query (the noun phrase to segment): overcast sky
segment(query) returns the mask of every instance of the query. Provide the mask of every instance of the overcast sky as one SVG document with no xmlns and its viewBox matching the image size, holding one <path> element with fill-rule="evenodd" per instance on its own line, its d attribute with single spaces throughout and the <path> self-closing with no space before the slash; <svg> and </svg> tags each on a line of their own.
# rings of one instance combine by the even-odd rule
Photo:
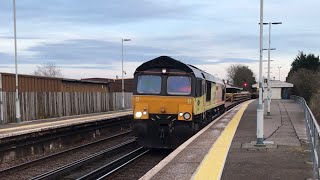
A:
<svg viewBox="0 0 320 180">
<path fill-rule="evenodd" d="M 232 64 L 243 64 L 248 66 L 258 75 L 259 43 L 259 0 L 227 0 L 223 1 L 203 0 L 121 0 L 16 0 L 17 13 L 18 57 L 20 73 L 28 74 L 32 73 L 36 66 L 48 62 L 57 64 L 66 78 L 78 78 L 101 77 L 114 78 L 121 75 L 121 38 L 129 38 L 133 40 L 124 44 L 124 68 L 127 73 L 126 77 L 132 77 L 135 68 L 144 62 L 161 55 L 166 55 L 194 65 L 221 78 L 226 78 L 226 68 Z M 281 67 L 281 80 L 285 79 L 290 68 L 291 62 L 300 50 L 309 53 L 320 54 L 320 41 L 319 0 L 267 0 L 265 4 L 264 22 L 275 21 L 282 21 L 283 25 L 276 25 L 272 27 L 272 47 L 278 49 L 271 52 L 272 66 L 272 77 L 278 78 L 278 67 Z M 12 0 L 0 0 L 0 72 L 14 72 L 13 16 L 12 5 Z M 268 29 L 265 25 L 264 47 L 267 48 Z M 263 59 L 268 59 L 266 51 Z"/>
</svg>

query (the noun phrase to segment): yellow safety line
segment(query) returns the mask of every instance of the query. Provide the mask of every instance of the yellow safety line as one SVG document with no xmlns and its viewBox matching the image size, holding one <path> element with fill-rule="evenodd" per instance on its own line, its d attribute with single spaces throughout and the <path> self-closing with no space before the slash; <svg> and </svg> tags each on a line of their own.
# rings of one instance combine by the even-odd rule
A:
<svg viewBox="0 0 320 180">
<path fill-rule="evenodd" d="M 253 100 L 246 102 L 236 114 L 229 123 L 216 141 L 212 146 L 209 152 L 202 161 L 200 165 L 196 171 L 193 175 L 192 179 L 199 180 L 219 180 L 221 177 L 224 166 L 232 141 L 233 138 L 242 116 L 245 110 L 248 106 Z"/>
<path fill-rule="evenodd" d="M 118 113 L 113 113 L 109 114 L 99 115 L 84 117 L 74 118 L 65 120 L 61 120 L 50 122 L 46 122 L 38 124 L 24 125 L 21 126 L 8 128 L 0 129 L 0 132 L 4 132 L 13 130 L 17 131 L 18 130 L 23 130 L 29 128 L 38 128 L 45 127 L 51 125 L 62 125 L 67 124 L 71 122 L 83 120 L 88 121 L 97 120 L 103 118 L 111 118 L 116 117 L 120 115 L 121 116 L 130 114 L 127 112 L 116 112 Z"/>
</svg>

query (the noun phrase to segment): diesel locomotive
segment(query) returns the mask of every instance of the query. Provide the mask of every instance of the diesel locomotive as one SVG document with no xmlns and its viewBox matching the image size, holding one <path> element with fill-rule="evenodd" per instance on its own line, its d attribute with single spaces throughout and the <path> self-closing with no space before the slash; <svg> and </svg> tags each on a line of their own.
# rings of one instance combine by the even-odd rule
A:
<svg viewBox="0 0 320 180">
<path fill-rule="evenodd" d="M 137 68 L 134 74 L 134 90 L 132 99 L 134 119 L 133 130 L 139 144 L 148 148 L 161 148 L 172 149 L 177 147 L 210 122 L 217 116 L 225 111 L 225 95 L 226 91 L 224 82 L 218 78 L 203 71 L 194 66 L 179 61 L 167 56 L 161 56 L 144 63 Z"/>
</svg>

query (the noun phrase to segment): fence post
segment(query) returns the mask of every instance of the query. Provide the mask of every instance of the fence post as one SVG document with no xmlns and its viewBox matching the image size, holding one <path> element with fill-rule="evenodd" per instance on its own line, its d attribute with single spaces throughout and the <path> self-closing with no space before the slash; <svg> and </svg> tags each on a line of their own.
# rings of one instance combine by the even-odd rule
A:
<svg viewBox="0 0 320 180">
<path fill-rule="evenodd" d="M 4 114 L 3 101 L 3 97 L 2 82 L 2 76 L 0 72 L 0 124 L 4 124 Z"/>
<path fill-rule="evenodd" d="M 319 155 L 319 134 L 317 134 L 317 140 L 316 151 L 317 155 Z M 318 156 L 317 167 L 316 176 L 317 177 L 319 177 L 320 173 L 319 162 L 320 161 Z"/>
</svg>

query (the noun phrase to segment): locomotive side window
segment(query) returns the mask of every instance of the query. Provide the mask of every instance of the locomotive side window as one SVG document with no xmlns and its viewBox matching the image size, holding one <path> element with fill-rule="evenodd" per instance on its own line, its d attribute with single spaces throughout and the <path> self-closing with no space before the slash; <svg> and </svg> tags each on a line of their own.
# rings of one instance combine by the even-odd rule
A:
<svg viewBox="0 0 320 180">
<path fill-rule="evenodd" d="M 196 88 L 195 86 L 196 93 L 196 97 L 200 97 L 204 94 L 203 91 L 202 84 L 202 80 L 201 79 L 197 79 L 196 82 Z"/>
<path fill-rule="evenodd" d="M 190 77 L 182 76 L 169 76 L 167 80 L 167 93 L 171 95 L 189 95 L 191 92 L 191 79 Z"/>
<path fill-rule="evenodd" d="M 139 93 L 146 94 L 160 94 L 161 90 L 161 78 L 160 76 L 152 75 L 142 75 L 138 76 L 137 92 Z"/>
<path fill-rule="evenodd" d="M 210 101 L 211 99 L 211 82 L 206 82 L 206 101 Z"/>
<path fill-rule="evenodd" d="M 222 99 L 224 102 L 225 98 L 225 92 L 226 90 L 224 86 L 222 86 Z"/>
</svg>

